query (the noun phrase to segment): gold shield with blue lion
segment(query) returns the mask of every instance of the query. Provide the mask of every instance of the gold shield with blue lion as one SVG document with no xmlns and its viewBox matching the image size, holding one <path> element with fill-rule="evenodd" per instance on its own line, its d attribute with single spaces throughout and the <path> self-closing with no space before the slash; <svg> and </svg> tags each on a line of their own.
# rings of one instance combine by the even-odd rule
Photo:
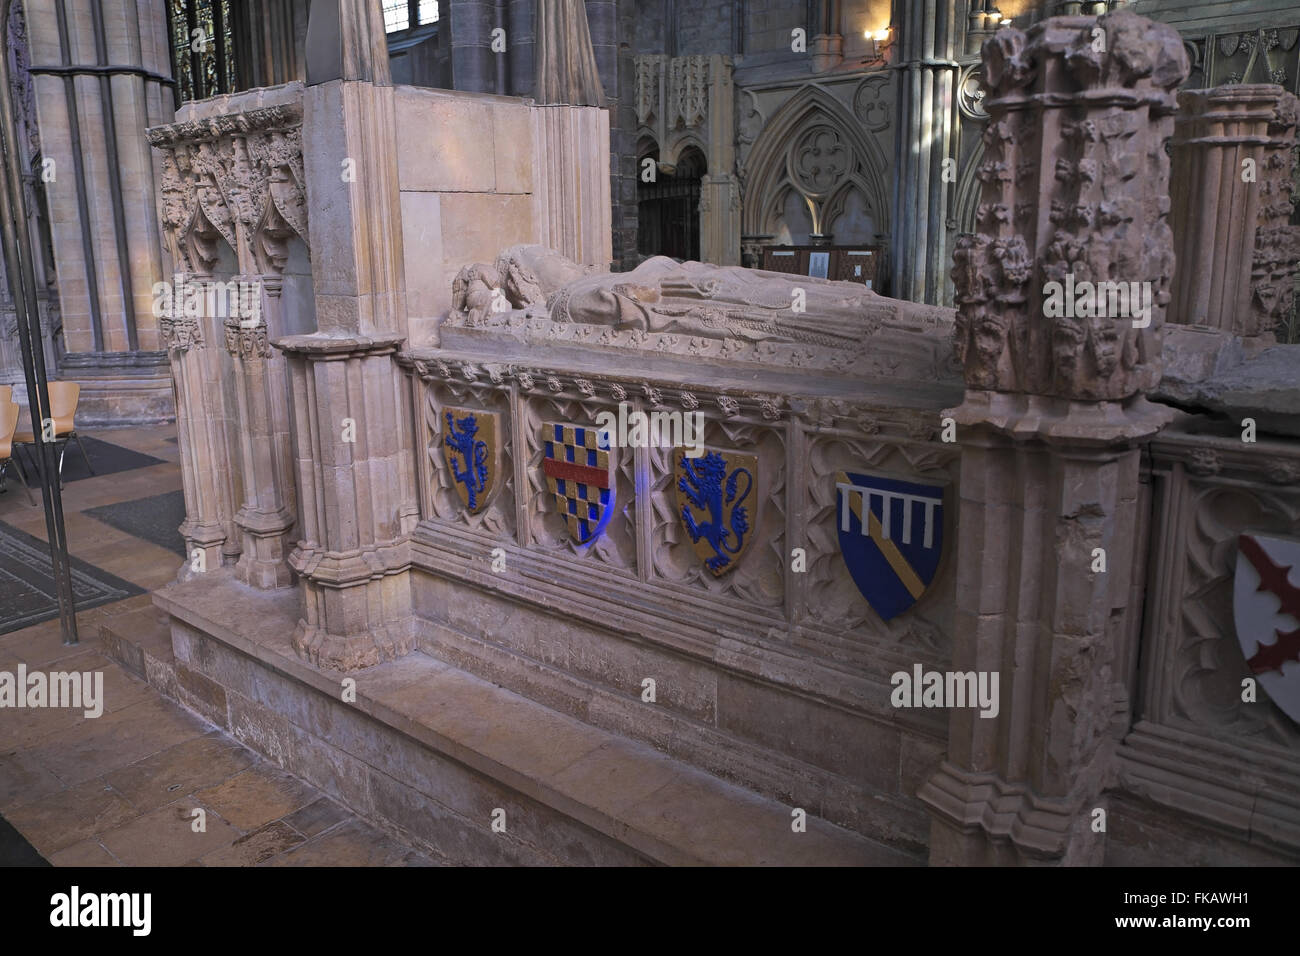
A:
<svg viewBox="0 0 1300 956">
<path fill-rule="evenodd" d="M 501 437 L 503 433 L 500 413 L 459 407 L 443 407 L 441 414 L 441 442 L 443 455 L 451 475 L 456 491 L 468 513 L 477 514 L 487 508 L 498 485 L 501 471 Z"/>
<path fill-rule="evenodd" d="M 758 489 L 758 461 L 755 455 L 706 447 L 695 457 L 689 456 L 687 447 L 677 446 L 672 453 L 678 518 L 690 539 L 695 552 L 714 576 L 719 578 L 735 569 L 755 536 L 760 497 Z"/>
</svg>

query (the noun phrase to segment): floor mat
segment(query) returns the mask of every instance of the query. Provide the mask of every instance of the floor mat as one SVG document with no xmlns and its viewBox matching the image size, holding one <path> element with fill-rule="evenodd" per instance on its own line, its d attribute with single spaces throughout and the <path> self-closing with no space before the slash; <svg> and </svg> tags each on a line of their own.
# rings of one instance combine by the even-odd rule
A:
<svg viewBox="0 0 1300 956">
<path fill-rule="evenodd" d="M 186 554 L 184 541 L 177 529 L 186 517 L 183 492 L 178 490 L 146 498 L 87 509 L 82 512 L 119 530 L 174 552 L 183 558 Z"/>
<path fill-rule="evenodd" d="M 82 435 L 81 441 L 94 469 L 94 477 L 165 463 L 164 460 L 95 438 Z M 69 442 L 64 459 L 62 476 L 65 483 L 92 477 L 76 440 Z M 34 489 L 39 488 L 39 482 L 35 476 L 36 448 L 32 445 L 25 445 L 17 453 L 28 481 Z"/>
<path fill-rule="evenodd" d="M 9 633 L 58 617 L 57 594 L 49 549 L 45 542 L 0 521 L 0 634 Z M 143 589 L 70 555 L 74 603 L 77 610 L 84 610 L 143 593 Z"/>
<path fill-rule="evenodd" d="M 18 831 L 2 817 L 0 817 L 0 867 L 23 866 L 46 866 L 50 865 Z"/>
</svg>

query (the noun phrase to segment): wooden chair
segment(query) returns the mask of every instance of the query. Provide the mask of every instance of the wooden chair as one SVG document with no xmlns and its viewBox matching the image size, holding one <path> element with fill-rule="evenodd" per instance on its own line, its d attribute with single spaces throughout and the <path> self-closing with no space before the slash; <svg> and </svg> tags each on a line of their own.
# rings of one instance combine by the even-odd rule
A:
<svg viewBox="0 0 1300 956">
<path fill-rule="evenodd" d="M 30 504 L 35 504 L 30 487 L 27 483 L 20 463 L 13 455 L 13 440 L 20 413 L 19 405 L 11 401 L 0 402 L 0 491 L 4 491 L 4 476 L 11 464 L 26 491 Z"/>
<path fill-rule="evenodd" d="M 13 385 L 0 385 L 0 404 L 12 401 L 12 395 Z"/>
<path fill-rule="evenodd" d="M 95 474 L 90 459 L 75 429 L 75 414 L 79 400 L 80 385 L 74 382 L 62 381 L 48 382 L 47 392 L 50 416 L 54 424 L 54 443 L 59 446 L 58 474 L 61 476 L 63 462 L 68 442 L 75 440 L 91 475 Z M 36 441 L 32 431 L 25 431 L 16 434 L 13 439 L 14 443 L 31 446 Z"/>
</svg>

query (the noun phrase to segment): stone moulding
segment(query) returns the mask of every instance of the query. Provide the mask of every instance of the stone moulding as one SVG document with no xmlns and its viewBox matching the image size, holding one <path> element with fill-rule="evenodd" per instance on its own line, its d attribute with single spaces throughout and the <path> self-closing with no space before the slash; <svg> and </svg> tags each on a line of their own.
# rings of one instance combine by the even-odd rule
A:
<svg viewBox="0 0 1300 956">
<path fill-rule="evenodd" d="M 945 761 L 937 773 L 924 784 L 918 793 L 920 799 L 960 825 L 964 832 L 983 831 L 993 842 L 1016 854 L 1046 860 L 1058 857 L 1066 834 L 1076 825 L 1078 807 L 1068 801 L 1040 798 L 1024 785 L 1007 783 L 996 773 L 970 773 Z M 986 866 L 996 861 L 985 860 Z"/>
<path fill-rule="evenodd" d="M 303 596 L 302 613 L 291 641 L 297 653 L 318 666 L 335 670 L 355 670 L 402 656 L 414 647 L 409 580 L 411 560 L 407 509 L 402 481 L 384 482 L 376 468 L 410 465 L 400 441 L 403 433 L 400 377 L 392 375 L 392 356 L 403 339 L 396 336 L 334 336 L 316 333 L 279 338 L 272 345 L 286 356 L 292 384 L 295 458 L 301 517 L 299 538 L 288 557 L 288 566 L 298 574 Z M 343 432 L 346 419 L 351 419 L 352 438 Z"/>
<path fill-rule="evenodd" d="M 1238 744 L 1149 721 L 1139 721 L 1125 738 L 1117 753 L 1118 784 L 1124 791 L 1156 805 L 1166 807 L 1245 842 L 1273 850 L 1280 846 L 1294 855 L 1300 852 L 1300 774 L 1284 757 L 1251 760 L 1245 773 Z"/>
</svg>

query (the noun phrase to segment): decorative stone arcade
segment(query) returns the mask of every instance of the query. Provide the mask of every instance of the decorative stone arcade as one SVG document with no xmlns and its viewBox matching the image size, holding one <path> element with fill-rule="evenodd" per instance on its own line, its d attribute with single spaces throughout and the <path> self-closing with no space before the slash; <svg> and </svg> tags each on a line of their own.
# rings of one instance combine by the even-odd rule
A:
<svg viewBox="0 0 1300 956">
<path fill-rule="evenodd" d="M 283 295 L 290 240 L 309 242 L 301 137 L 302 86 L 295 84 L 187 105 L 178 113 L 179 123 L 150 130 L 150 141 L 162 153 L 162 222 L 171 260 L 177 264 L 170 313 L 160 318 L 160 330 L 171 361 L 180 402 L 178 435 L 188 515 L 182 530 L 190 557 L 182 573 L 189 576 L 237 557 L 236 573 L 241 580 L 260 588 L 286 587 L 292 581 L 286 559 L 297 508 L 290 453 L 288 380 L 285 362 L 271 351 L 269 341 L 287 330 Z M 204 308 L 190 308 L 193 294 Z M 237 467 L 215 467 L 224 460 Z"/>
</svg>

